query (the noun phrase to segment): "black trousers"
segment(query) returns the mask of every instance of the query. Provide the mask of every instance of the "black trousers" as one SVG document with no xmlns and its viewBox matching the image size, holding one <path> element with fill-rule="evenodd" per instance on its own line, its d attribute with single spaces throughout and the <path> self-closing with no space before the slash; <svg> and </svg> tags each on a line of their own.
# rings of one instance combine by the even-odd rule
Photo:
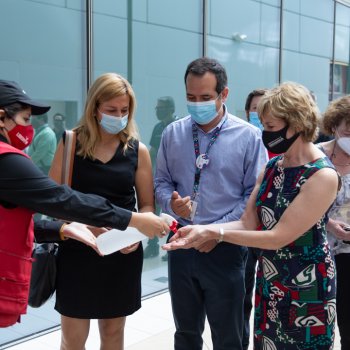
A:
<svg viewBox="0 0 350 350">
<path fill-rule="evenodd" d="M 200 253 L 194 249 L 170 251 L 168 264 L 169 270 L 169 289 L 172 302 L 172 307 L 176 330 L 174 338 L 175 342 L 174 350 L 201 350 L 203 346 L 202 334 L 204 329 L 205 316 L 207 316 L 211 331 L 213 346 L 213 350 L 242 350 L 243 318 L 243 304 L 245 289 L 244 276 L 247 253 L 247 248 L 227 243 L 220 243 L 209 253 Z"/>
<path fill-rule="evenodd" d="M 337 272 L 337 298 L 336 302 L 337 312 L 337 320 L 341 341 L 341 350 L 350 350 L 350 280 L 349 276 L 350 268 L 350 253 L 344 253 L 342 254 L 335 255 L 336 266 Z"/>
</svg>

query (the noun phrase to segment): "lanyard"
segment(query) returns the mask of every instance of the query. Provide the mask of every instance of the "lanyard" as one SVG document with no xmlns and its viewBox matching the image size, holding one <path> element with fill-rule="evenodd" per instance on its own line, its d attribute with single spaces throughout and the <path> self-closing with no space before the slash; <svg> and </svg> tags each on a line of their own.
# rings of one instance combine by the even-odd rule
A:
<svg viewBox="0 0 350 350">
<path fill-rule="evenodd" d="M 209 164 L 209 160 L 208 153 L 212 146 L 215 142 L 218 137 L 223 126 L 227 118 L 225 118 L 220 127 L 216 127 L 212 135 L 206 150 L 205 154 L 200 154 L 198 134 L 198 127 L 194 122 L 192 125 L 192 134 L 193 138 L 195 155 L 196 159 L 196 165 L 194 181 L 193 190 L 192 200 L 194 200 L 198 192 L 201 173 L 202 169 L 206 168 Z"/>
</svg>

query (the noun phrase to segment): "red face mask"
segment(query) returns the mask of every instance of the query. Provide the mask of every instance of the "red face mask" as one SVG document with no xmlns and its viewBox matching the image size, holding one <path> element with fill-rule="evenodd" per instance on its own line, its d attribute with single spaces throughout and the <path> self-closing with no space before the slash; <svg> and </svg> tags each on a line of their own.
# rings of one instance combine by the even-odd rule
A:
<svg viewBox="0 0 350 350">
<path fill-rule="evenodd" d="M 34 135 L 34 130 L 32 125 L 25 125 L 27 126 L 19 125 L 17 124 L 12 130 L 8 131 L 8 136 L 11 142 L 11 145 L 16 148 L 20 150 L 24 149 L 30 145 L 33 139 Z"/>
</svg>

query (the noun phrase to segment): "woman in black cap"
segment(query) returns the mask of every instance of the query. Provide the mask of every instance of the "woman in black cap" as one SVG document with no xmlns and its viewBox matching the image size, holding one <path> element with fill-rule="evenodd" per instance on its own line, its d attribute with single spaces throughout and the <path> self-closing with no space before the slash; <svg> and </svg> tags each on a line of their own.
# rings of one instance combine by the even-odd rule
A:
<svg viewBox="0 0 350 350">
<path fill-rule="evenodd" d="M 32 141 L 34 134 L 30 119 L 32 115 L 39 115 L 47 112 L 50 108 L 31 99 L 17 83 L 0 79 L 0 232 L 0 327 L 10 326 L 20 319 L 20 315 L 26 313 L 31 269 L 31 258 L 34 230 L 38 240 L 56 240 L 70 238 L 78 239 L 96 249 L 95 238 L 89 230 L 83 225 L 75 223 L 68 224 L 58 221 L 40 221 L 33 225 L 32 214 L 36 212 L 70 221 L 79 221 L 89 225 L 111 227 L 124 230 L 129 226 L 135 227 L 151 238 L 169 229 L 166 223 L 158 217 L 151 213 L 136 213 L 115 206 L 100 196 L 84 194 L 72 190 L 68 187 L 59 185 L 42 173 L 22 150 L 28 146 Z"/>
</svg>

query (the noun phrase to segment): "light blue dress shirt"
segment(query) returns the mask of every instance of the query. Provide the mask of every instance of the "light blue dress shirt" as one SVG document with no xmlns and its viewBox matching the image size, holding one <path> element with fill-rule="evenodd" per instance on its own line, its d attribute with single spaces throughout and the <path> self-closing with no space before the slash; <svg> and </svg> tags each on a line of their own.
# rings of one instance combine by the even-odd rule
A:
<svg viewBox="0 0 350 350">
<path fill-rule="evenodd" d="M 209 152 L 209 165 L 201 171 L 198 193 L 196 197 L 198 204 L 193 222 L 179 217 L 172 211 L 170 204 L 172 192 L 176 191 L 183 197 L 193 195 L 193 189 L 196 163 L 192 131 L 193 120 L 188 116 L 172 123 L 165 129 L 162 135 L 161 144 L 158 152 L 155 179 L 155 194 L 157 203 L 161 206 L 162 211 L 175 217 L 181 225 L 227 222 L 239 219 L 244 211 L 247 201 L 255 185 L 258 175 L 268 159 L 267 153 L 261 138 L 261 130 L 243 120 L 228 113 L 225 107 L 226 112 L 220 123 L 224 123 L 218 137 Z M 201 154 L 206 152 L 207 147 L 215 128 L 206 133 L 202 129 L 198 128 L 199 145 Z"/>
</svg>

